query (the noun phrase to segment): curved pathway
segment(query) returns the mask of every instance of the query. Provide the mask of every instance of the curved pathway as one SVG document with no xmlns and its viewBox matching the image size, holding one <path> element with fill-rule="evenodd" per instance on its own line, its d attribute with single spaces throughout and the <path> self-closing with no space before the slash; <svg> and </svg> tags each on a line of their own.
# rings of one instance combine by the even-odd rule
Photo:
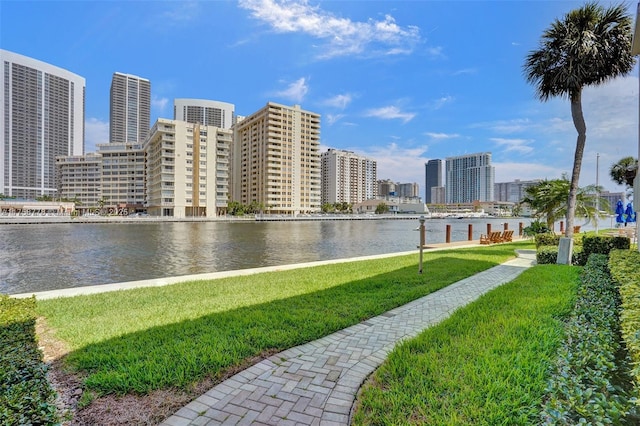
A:
<svg viewBox="0 0 640 426">
<path fill-rule="evenodd" d="M 422 331 L 446 318 L 457 309 L 475 300 L 483 294 L 515 278 L 535 262 L 535 253 L 523 250 L 517 258 L 446 287 L 436 292 L 361 323 L 312 342 L 289 349 L 270 357 L 224 381 L 184 407 L 163 422 L 161 426 L 201 425 L 349 425 L 352 407 L 357 393 L 364 380 L 385 360 L 387 355 L 399 341 L 416 336 Z"/>
</svg>

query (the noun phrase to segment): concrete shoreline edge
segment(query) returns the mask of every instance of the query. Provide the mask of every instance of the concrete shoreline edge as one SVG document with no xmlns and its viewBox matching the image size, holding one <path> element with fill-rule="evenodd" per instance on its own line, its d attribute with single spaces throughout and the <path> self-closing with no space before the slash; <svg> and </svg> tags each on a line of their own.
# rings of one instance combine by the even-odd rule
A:
<svg viewBox="0 0 640 426">
<path fill-rule="evenodd" d="M 192 281 L 211 280 L 229 277 L 250 275 L 268 272 L 274 272 L 326 265 L 386 258 L 414 254 L 418 255 L 418 250 L 411 251 L 398 252 L 357 257 L 333 259 L 318 261 L 253 268 L 189 275 L 166 277 L 116 283 L 102 284 L 36 292 L 10 294 L 9 296 L 15 298 L 28 298 L 34 296 L 38 300 L 96 294 L 114 291 L 136 289 L 134 288 L 157 287 Z M 479 246 L 479 240 L 436 244 L 431 244 L 425 250 L 426 252 L 458 248 L 463 248 Z"/>
</svg>

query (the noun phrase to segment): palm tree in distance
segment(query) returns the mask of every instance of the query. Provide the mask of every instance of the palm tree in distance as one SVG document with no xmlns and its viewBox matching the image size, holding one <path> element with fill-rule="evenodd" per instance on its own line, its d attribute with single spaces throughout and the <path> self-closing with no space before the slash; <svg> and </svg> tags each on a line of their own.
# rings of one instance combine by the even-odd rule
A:
<svg viewBox="0 0 640 426">
<path fill-rule="evenodd" d="M 579 177 L 586 140 L 586 127 L 582 107 L 582 92 L 584 87 L 598 85 L 612 79 L 630 73 L 634 64 L 634 59 L 631 53 L 632 34 L 631 29 L 632 18 L 627 14 L 623 5 L 612 6 L 606 9 L 594 2 L 589 2 L 582 7 L 567 13 L 562 21 L 557 19 L 551 25 L 542 35 L 540 48 L 529 53 L 526 58 L 524 69 L 527 81 L 535 86 L 537 96 L 542 102 L 554 97 L 568 98 L 570 100 L 572 119 L 577 132 L 577 138 L 569 193 L 567 201 L 565 242 L 568 247 L 563 257 L 558 256 L 558 263 L 569 264 L 572 256 L 570 243 L 573 233 Z"/>
<path fill-rule="evenodd" d="M 638 166 L 638 162 L 635 158 L 631 157 L 624 157 L 616 163 L 612 165 L 610 171 L 610 175 L 613 181 L 620 185 L 624 184 L 629 188 L 633 188 L 635 178 L 637 174 Z"/>
</svg>

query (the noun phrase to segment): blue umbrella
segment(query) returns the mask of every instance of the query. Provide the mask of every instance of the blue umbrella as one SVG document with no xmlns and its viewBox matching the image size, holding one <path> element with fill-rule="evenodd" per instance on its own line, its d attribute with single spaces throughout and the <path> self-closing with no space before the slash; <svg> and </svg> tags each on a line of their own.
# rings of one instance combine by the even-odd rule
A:
<svg viewBox="0 0 640 426">
<path fill-rule="evenodd" d="M 628 203 L 625 211 L 626 219 L 626 223 L 635 222 L 636 220 L 636 214 L 633 210 L 633 208 L 632 203 Z"/>
<path fill-rule="evenodd" d="M 616 222 L 619 223 L 624 223 L 623 215 L 625 211 L 624 208 L 623 204 L 621 200 L 618 200 L 617 205 L 616 203 L 616 208 L 615 212 L 617 216 L 616 218 Z"/>
</svg>

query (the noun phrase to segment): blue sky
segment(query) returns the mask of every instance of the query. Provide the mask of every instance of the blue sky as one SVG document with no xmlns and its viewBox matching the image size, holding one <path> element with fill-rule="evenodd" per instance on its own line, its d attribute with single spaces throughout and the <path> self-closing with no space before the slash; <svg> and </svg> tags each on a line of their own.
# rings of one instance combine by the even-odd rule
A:
<svg viewBox="0 0 640 426">
<path fill-rule="evenodd" d="M 496 171 L 496 182 L 557 177 L 571 172 L 576 137 L 567 100 L 556 99 L 543 103 L 534 98 L 534 90 L 523 78 L 522 66 L 527 53 L 538 47 L 540 36 L 552 21 L 584 3 L 571 1 L 290 1 L 266 0 L 214 1 L 0 1 L 0 47 L 64 68 L 86 78 L 86 152 L 95 151 L 95 144 L 108 142 L 109 88 L 113 72 L 129 73 L 150 79 L 152 90 L 152 118 L 173 118 L 174 98 L 199 98 L 234 103 L 238 115 L 249 115 L 271 101 L 304 108 L 322 114 L 321 148 L 348 149 L 378 161 L 378 178 L 417 183 L 424 192 L 424 164 L 427 160 L 490 151 Z M 587 126 L 587 140 L 580 186 L 596 183 L 596 158 L 599 153 L 599 183 L 612 192 L 624 190 L 609 179 L 608 168 L 622 157 L 638 155 L 638 67 L 629 75 L 597 88 L 587 88 L 582 99 Z M 630 14 L 635 17 L 635 4 L 629 3 Z"/>
</svg>

